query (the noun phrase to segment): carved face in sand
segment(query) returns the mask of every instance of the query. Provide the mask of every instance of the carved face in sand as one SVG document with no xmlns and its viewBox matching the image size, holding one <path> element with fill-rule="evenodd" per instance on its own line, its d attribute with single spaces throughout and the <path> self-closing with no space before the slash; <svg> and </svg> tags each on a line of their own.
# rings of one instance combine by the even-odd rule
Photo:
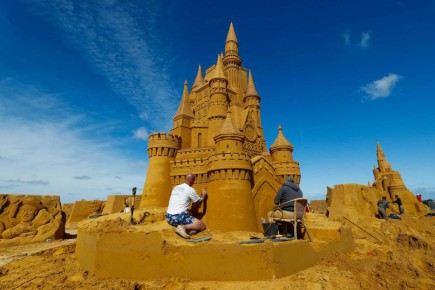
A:
<svg viewBox="0 0 435 290">
<path fill-rule="evenodd" d="M 24 204 L 20 209 L 20 213 L 19 213 L 21 221 L 23 222 L 27 222 L 31 221 L 35 217 L 37 213 L 37 209 L 33 206 L 32 205 Z"/>
</svg>

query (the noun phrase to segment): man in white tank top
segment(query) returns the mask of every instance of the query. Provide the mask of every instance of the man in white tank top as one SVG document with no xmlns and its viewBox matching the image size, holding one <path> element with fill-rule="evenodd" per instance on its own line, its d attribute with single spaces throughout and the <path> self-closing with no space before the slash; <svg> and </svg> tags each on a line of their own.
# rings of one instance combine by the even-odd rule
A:
<svg viewBox="0 0 435 290">
<path fill-rule="evenodd" d="M 175 232 L 184 238 L 189 239 L 190 237 L 186 231 L 194 231 L 199 232 L 204 230 L 206 226 L 202 221 L 190 215 L 188 208 L 191 201 L 196 204 L 203 202 L 207 195 L 206 189 L 203 189 L 202 196 L 198 196 L 194 188 L 192 187 L 195 181 L 195 174 L 190 173 L 185 176 L 185 183 L 175 186 L 172 191 L 166 215 L 165 215 L 167 222 L 171 225 L 176 227 Z"/>
</svg>

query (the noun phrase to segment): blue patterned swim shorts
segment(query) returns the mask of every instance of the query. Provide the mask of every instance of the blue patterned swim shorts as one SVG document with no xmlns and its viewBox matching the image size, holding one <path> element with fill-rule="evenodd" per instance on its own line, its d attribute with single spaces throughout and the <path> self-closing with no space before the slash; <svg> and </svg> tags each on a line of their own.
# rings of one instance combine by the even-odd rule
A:
<svg viewBox="0 0 435 290">
<path fill-rule="evenodd" d="M 173 215 L 168 213 L 165 214 L 165 217 L 168 223 L 173 226 L 184 225 L 192 224 L 194 220 L 194 217 L 190 215 L 186 210 L 185 212 L 181 212 L 183 213 Z"/>
</svg>

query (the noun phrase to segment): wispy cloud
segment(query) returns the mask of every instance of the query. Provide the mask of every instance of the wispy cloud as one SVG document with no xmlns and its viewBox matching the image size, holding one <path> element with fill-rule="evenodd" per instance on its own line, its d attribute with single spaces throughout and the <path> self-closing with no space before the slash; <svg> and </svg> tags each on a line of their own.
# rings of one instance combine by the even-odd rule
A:
<svg viewBox="0 0 435 290">
<path fill-rule="evenodd" d="M 342 38 L 344 42 L 345 47 L 347 47 L 347 48 L 351 46 L 351 35 L 349 30 L 347 30 L 342 33 Z"/>
<path fill-rule="evenodd" d="M 388 97 L 391 95 L 393 89 L 402 77 L 396 74 L 392 73 L 389 74 L 389 75 L 362 86 L 361 89 L 365 94 L 366 92 L 366 97 L 371 100 L 375 100 L 379 98 L 383 98 Z"/>
<path fill-rule="evenodd" d="M 354 47 L 367 48 L 370 46 L 371 38 L 371 33 L 369 32 L 362 32 L 361 37 L 360 35 L 360 40 L 353 43 L 352 42 L 352 34 L 350 30 L 346 29 L 341 35 L 345 47 L 348 48 Z"/>
<path fill-rule="evenodd" d="M 148 138 L 149 134 L 148 129 L 144 127 L 142 127 L 138 129 L 134 132 L 134 138 L 139 139 L 147 140 L 146 139 Z"/>
<path fill-rule="evenodd" d="M 84 175 L 82 176 L 75 176 L 72 178 L 79 180 L 87 180 L 92 179 L 92 177 Z"/>
<path fill-rule="evenodd" d="M 363 48 L 367 48 L 369 46 L 370 42 L 370 40 L 371 36 L 369 32 L 363 32 L 361 36 L 361 40 L 360 41 L 359 46 Z"/>
<path fill-rule="evenodd" d="M 94 138 L 92 133 L 96 129 L 87 125 L 85 116 L 78 116 L 70 112 L 67 106 L 54 94 L 44 92 L 33 86 L 20 84 L 9 79 L 0 81 L 0 150 L 2 158 L 0 162 L 0 187 L 10 193 L 49 194 L 61 195 L 62 201 L 67 202 L 79 199 L 106 199 L 108 194 L 121 193 L 127 193 L 131 187 L 143 184 L 147 165 L 145 161 L 136 160 L 119 150 L 116 142 L 98 139 Z M 113 189 L 109 191 L 104 191 L 109 187 Z"/>
<path fill-rule="evenodd" d="M 163 17 L 166 3 L 158 1 L 141 2 L 142 6 L 131 2 L 112 0 L 93 2 L 88 1 L 54 0 L 39 1 L 32 1 L 37 8 L 35 13 L 45 13 L 59 29 L 60 34 L 70 46 L 79 51 L 92 68 L 106 79 L 116 93 L 124 97 L 135 107 L 142 118 L 153 111 L 153 118 L 146 120 L 152 129 L 168 129 L 171 121 L 168 116 L 172 116 L 176 109 L 175 105 L 178 98 L 177 87 L 172 84 L 170 72 L 173 64 L 169 55 L 168 47 L 170 46 L 166 38 L 164 42 L 156 31 L 160 21 L 166 21 Z"/>
<path fill-rule="evenodd" d="M 47 180 L 29 180 L 27 181 L 19 179 L 14 179 L 16 180 L 8 180 L 4 181 L 7 183 L 18 184 L 25 184 L 42 185 L 48 185 L 50 182 Z"/>
</svg>

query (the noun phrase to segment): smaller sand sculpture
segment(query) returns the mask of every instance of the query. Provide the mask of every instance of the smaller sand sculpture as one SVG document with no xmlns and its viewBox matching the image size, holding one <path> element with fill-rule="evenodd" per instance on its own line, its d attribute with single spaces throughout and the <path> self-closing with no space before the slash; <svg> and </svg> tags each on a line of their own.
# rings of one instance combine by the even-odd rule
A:
<svg viewBox="0 0 435 290">
<path fill-rule="evenodd" d="M 131 209 L 133 203 L 133 199 L 132 195 L 110 195 L 108 197 L 101 214 L 103 215 L 117 213 L 122 212 L 127 208 Z M 139 207 L 141 200 L 141 195 L 135 195 L 134 200 L 135 208 Z"/>
<path fill-rule="evenodd" d="M 0 244 L 4 244 L 6 240 L 13 240 L 18 243 L 41 241 L 50 238 L 57 239 L 63 237 L 64 231 L 64 221 L 60 207 L 60 201 L 59 197 L 53 196 L 5 195 L 0 195 L 0 239 L 4 240 Z"/>
<path fill-rule="evenodd" d="M 90 217 L 93 217 L 101 215 L 104 209 L 105 205 L 105 201 L 94 200 L 90 201 L 82 200 L 75 202 L 72 209 L 66 225 L 68 227 L 75 227 L 77 222 L 79 222 Z"/>
</svg>

